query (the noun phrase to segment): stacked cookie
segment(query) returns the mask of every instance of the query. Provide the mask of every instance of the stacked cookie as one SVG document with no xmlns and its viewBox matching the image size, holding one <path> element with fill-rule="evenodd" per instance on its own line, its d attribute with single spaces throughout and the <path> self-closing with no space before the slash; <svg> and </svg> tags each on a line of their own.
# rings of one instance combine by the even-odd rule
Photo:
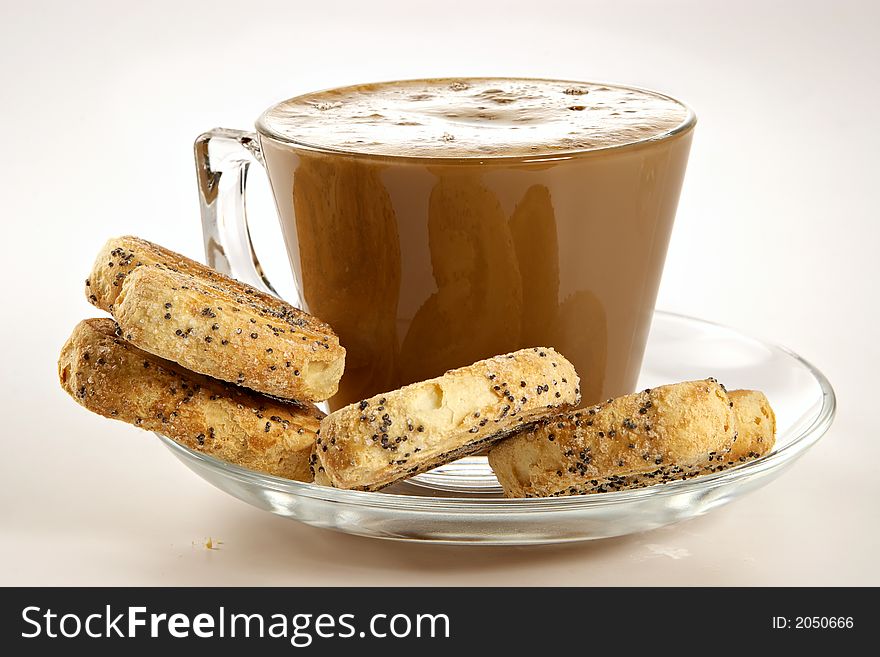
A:
<svg viewBox="0 0 880 657">
<path fill-rule="evenodd" d="M 284 302 L 171 251 L 132 236 L 110 240 L 99 253 L 85 287 L 90 303 L 112 314 L 112 319 L 89 319 L 79 323 L 63 348 L 58 366 L 61 384 L 74 399 L 91 411 L 169 436 L 186 446 L 250 468 L 293 479 L 310 479 L 309 459 L 323 414 L 311 403 L 329 398 L 335 392 L 344 367 L 345 351 L 330 327 Z"/>
<path fill-rule="evenodd" d="M 597 493 L 642 486 L 713 472 L 766 454 L 774 444 L 775 420 L 767 399 L 757 391 L 728 391 L 713 379 L 663 386 L 580 410 L 580 380 L 572 364 L 550 347 L 535 347 L 492 358 L 346 406 L 325 417 L 314 404 L 336 393 L 344 369 L 345 351 L 331 327 L 295 307 L 171 251 L 133 236 L 110 240 L 100 252 L 85 287 L 88 300 L 113 318 L 83 320 L 62 348 L 59 364 L 60 384 L 78 402 L 93 412 L 168 436 L 183 445 L 242 466 L 286 478 L 351 489 L 372 491 L 489 447 L 489 462 L 508 497 L 531 497 Z"/>
</svg>

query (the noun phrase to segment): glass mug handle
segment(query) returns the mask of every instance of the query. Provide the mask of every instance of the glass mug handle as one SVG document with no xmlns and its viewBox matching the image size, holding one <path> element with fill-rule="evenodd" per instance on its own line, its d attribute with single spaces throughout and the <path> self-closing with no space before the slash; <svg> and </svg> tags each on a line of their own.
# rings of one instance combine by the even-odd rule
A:
<svg viewBox="0 0 880 657">
<path fill-rule="evenodd" d="M 257 135 L 250 132 L 220 128 L 216 128 L 202 134 L 196 139 L 194 147 L 206 265 L 275 296 L 280 296 L 268 280 L 254 250 L 248 225 L 246 207 L 246 188 L 248 171 L 252 162 L 265 166 Z M 299 306 L 299 299 L 293 299 L 293 304 Z"/>
</svg>

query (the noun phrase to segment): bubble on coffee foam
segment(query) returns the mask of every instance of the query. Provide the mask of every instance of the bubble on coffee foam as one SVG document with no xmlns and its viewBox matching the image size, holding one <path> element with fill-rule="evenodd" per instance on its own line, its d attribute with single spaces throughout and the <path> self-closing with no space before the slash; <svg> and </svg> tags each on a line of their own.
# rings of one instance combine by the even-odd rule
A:
<svg viewBox="0 0 880 657">
<path fill-rule="evenodd" d="M 310 104 L 316 109 L 323 111 L 341 108 L 343 104 L 339 101 L 331 102 L 325 102 L 318 101 Z"/>
<path fill-rule="evenodd" d="M 461 91 L 469 89 L 469 85 L 461 81 L 454 81 L 449 85 L 449 89 L 453 91 Z"/>
</svg>

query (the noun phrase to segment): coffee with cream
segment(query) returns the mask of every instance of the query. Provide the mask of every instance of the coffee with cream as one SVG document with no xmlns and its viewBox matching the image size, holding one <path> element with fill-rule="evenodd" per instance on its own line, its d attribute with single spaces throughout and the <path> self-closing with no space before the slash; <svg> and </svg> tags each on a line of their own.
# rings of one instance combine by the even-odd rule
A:
<svg viewBox="0 0 880 657">
<path fill-rule="evenodd" d="M 263 114 L 257 126 L 294 272 L 307 310 L 334 326 L 348 352 L 346 370 L 333 408 L 500 353 L 531 346 L 553 346 L 572 361 L 580 374 L 585 403 L 631 392 L 635 386 L 688 154 L 694 120 L 687 107 L 661 94 L 618 86 L 545 80 L 497 79 L 434 79 L 353 86 L 305 95 L 278 104 Z"/>
</svg>

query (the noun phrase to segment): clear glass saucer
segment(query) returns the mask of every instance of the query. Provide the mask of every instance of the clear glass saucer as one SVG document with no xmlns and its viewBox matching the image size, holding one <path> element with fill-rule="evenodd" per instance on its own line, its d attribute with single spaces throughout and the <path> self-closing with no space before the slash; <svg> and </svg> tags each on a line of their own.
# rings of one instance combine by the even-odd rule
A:
<svg viewBox="0 0 880 657">
<path fill-rule="evenodd" d="M 678 381 L 715 377 L 730 389 L 749 388 L 764 390 L 777 415 L 777 442 L 773 452 L 757 460 L 714 474 L 627 491 L 549 499 L 504 499 L 484 456 L 469 457 L 378 492 L 347 491 L 287 480 L 248 470 L 188 449 L 161 435 L 163 442 L 191 470 L 220 489 L 256 507 L 318 527 L 377 538 L 452 544 L 516 545 L 559 543 L 612 537 L 648 530 L 704 514 L 770 482 L 826 433 L 835 413 L 835 395 L 828 381 L 815 367 L 791 351 L 744 335 L 732 329 L 685 316 L 655 312 L 638 388 L 652 387 Z"/>
</svg>

